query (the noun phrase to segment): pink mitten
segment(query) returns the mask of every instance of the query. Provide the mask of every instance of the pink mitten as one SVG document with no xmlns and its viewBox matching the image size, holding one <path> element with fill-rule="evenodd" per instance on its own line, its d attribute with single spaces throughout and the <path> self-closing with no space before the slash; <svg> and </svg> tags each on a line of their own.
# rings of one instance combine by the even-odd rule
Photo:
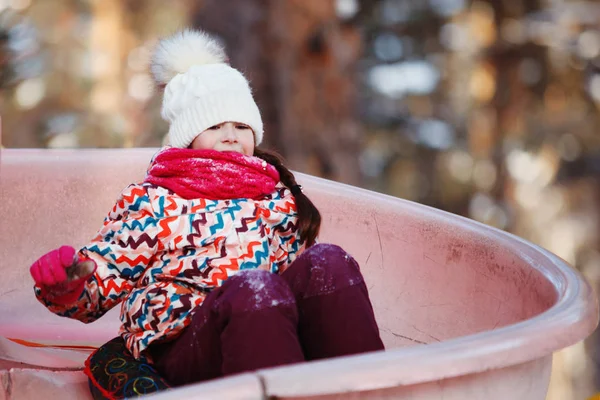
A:
<svg viewBox="0 0 600 400">
<path fill-rule="evenodd" d="M 69 246 L 61 246 L 60 248 L 51 251 L 40 258 L 30 268 L 30 272 L 37 286 L 41 287 L 43 296 L 53 302 L 61 304 L 67 304 L 72 303 L 77 300 L 83 290 L 86 282 L 96 270 L 96 263 L 92 260 L 79 260 L 73 247 Z"/>
</svg>

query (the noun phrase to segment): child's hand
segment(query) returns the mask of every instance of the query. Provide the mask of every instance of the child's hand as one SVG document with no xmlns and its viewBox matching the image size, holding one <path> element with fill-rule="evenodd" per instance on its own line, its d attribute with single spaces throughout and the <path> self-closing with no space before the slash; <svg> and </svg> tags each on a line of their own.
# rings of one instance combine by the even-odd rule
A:
<svg viewBox="0 0 600 400">
<path fill-rule="evenodd" d="M 36 261 L 30 268 L 30 272 L 36 284 L 45 292 L 44 295 L 54 302 L 65 304 L 73 302 L 77 299 L 83 290 L 85 283 L 96 270 L 96 263 L 92 260 L 79 261 L 74 248 L 70 246 L 63 246 L 46 254 Z"/>
</svg>

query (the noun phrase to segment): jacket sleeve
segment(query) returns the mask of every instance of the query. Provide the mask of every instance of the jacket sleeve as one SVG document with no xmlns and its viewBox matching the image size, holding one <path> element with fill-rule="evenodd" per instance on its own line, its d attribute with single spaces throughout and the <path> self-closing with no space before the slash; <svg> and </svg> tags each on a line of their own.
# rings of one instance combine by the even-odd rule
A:
<svg viewBox="0 0 600 400">
<path fill-rule="evenodd" d="M 146 188 L 138 184 L 132 184 L 123 190 L 117 202 L 104 220 L 102 227 L 91 242 L 79 250 L 79 257 L 91 259 L 96 262 L 97 268 L 93 276 L 88 280 L 82 293 L 73 304 L 62 305 L 51 302 L 43 296 L 39 287 L 34 287 L 37 299 L 51 311 L 61 316 L 77 319 L 86 323 L 95 321 L 124 299 L 134 286 L 159 248 L 157 221 Z"/>
<path fill-rule="evenodd" d="M 277 206 L 275 210 L 279 212 L 278 221 L 273 227 L 275 234 L 279 241 L 279 246 L 272 256 L 274 258 L 273 263 L 276 267 L 278 273 L 283 273 L 287 268 L 306 248 L 306 243 L 300 239 L 300 233 L 298 229 L 298 218 L 296 204 L 293 196 L 289 193 L 283 199 L 282 205 Z"/>
</svg>

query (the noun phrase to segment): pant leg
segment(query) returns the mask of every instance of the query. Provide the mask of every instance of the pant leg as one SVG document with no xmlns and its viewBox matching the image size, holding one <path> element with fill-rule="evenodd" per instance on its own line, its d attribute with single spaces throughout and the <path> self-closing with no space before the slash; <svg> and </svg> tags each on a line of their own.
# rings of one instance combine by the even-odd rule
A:
<svg viewBox="0 0 600 400">
<path fill-rule="evenodd" d="M 281 275 L 289 284 L 295 297 L 299 313 L 298 335 L 307 360 L 327 358 L 379 350 L 384 348 L 363 277 L 355 260 L 339 246 L 327 244 L 317 244 L 306 250 Z"/>
<path fill-rule="evenodd" d="M 168 343 L 151 346 L 151 354 L 154 360 L 154 366 L 172 385 L 177 386 L 257 369 L 305 361 L 297 334 L 298 315 L 295 300 L 287 284 L 280 276 L 261 270 L 247 270 L 227 279 L 223 285 L 208 295 L 204 302 L 194 312 L 191 323 L 178 338 Z"/>
</svg>

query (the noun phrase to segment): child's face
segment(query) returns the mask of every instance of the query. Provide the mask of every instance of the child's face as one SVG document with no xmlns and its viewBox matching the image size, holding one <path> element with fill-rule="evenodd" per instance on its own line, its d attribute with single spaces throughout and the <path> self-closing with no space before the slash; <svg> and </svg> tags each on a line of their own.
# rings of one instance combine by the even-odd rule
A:
<svg viewBox="0 0 600 400">
<path fill-rule="evenodd" d="M 247 155 L 253 155 L 254 143 L 254 134 L 251 128 L 244 124 L 232 122 L 226 122 L 213 126 L 200 133 L 193 141 L 190 146 L 191 149 L 211 149 L 221 151 L 235 151 Z"/>
</svg>

